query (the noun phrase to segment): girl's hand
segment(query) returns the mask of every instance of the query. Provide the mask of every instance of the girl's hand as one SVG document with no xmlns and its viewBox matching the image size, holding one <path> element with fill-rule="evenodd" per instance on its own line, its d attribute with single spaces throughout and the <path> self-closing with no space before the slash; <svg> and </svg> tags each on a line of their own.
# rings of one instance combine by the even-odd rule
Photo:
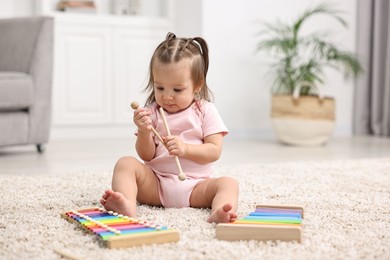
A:
<svg viewBox="0 0 390 260">
<path fill-rule="evenodd" d="M 170 155 L 173 155 L 182 156 L 186 153 L 187 145 L 177 136 L 165 136 L 167 137 L 163 137 L 166 147 L 168 150 Z"/>
<path fill-rule="evenodd" d="M 133 120 L 135 124 L 136 124 L 138 128 L 138 132 L 144 133 L 148 133 L 150 132 L 152 127 L 151 126 L 152 121 L 150 117 L 151 113 L 151 111 L 147 109 L 143 108 L 137 108 L 134 112 Z"/>
</svg>

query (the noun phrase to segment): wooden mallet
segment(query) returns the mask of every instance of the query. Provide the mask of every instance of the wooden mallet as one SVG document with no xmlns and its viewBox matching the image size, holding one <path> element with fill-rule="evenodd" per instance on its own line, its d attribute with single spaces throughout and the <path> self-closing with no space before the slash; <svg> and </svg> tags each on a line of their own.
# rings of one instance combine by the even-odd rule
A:
<svg viewBox="0 0 390 260">
<path fill-rule="evenodd" d="M 179 175 L 178 176 L 179 180 L 183 181 L 186 179 L 186 175 L 183 173 L 181 165 L 179 159 L 177 155 L 174 155 L 174 157 L 177 167 L 179 171 Z M 160 107 L 160 114 L 161 114 L 166 131 L 169 136 L 171 135 L 165 116 L 164 110 Z M 154 128 L 152 125 L 151 128 L 154 133 L 163 145 L 165 146 L 165 143 L 162 138 Z M 138 102 L 134 101 L 131 104 L 131 106 L 134 110 L 138 108 L 139 106 Z"/>
<path fill-rule="evenodd" d="M 183 173 L 182 168 L 179 159 L 177 155 L 174 155 L 174 157 L 177 167 L 179 171 L 179 175 L 178 176 L 179 180 L 184 181 L 186 177 L 187 176 Z M 162 117 L 165 129 L 169 137 L 171 134 L 168 125 L 165 115 L 165 113 L 162 107 L 160 107 L 160 113 Z"/>
<path fill-rule="evenodd" d="M 151 129 L 154 133 L 156 136 L 165 147 L 165 143 L 162 138 L 154 128 L 151 124 Z M 139 106 L 138 102 L 134 101 L 131 104 L 131 106 L 135 111 Z"/>
</svg>

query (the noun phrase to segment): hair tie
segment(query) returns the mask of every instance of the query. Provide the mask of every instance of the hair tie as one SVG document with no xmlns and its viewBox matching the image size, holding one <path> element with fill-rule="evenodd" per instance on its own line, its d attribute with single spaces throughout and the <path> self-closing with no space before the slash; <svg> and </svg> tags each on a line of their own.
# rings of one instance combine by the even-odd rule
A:
<svg viewBox="0 0 390 260">
<path fill-rule="evenodd" d="M 166 49 L 168 49 L 169 45 L 169 41 L 177 37 L 176 36 L 174 33 L 170 32 L 168 32 L 166 36 L 165 45 Z"/>
<path fill-rule="evenodd" d="M 193 38 L 193 43 L 198 50 L 200 54 L 204 54 L 203 53 L 202 45 L 198 42 L 197 38 L 198 38 L 197 36 L 194 40 Z"/>
<path fill-rule="evenodd" d="M 170 32 L 168 32 L 166 36 L 166 41 L 169 41 L 177 37 L 176 36 L 174 33 Z"/>
</svg>

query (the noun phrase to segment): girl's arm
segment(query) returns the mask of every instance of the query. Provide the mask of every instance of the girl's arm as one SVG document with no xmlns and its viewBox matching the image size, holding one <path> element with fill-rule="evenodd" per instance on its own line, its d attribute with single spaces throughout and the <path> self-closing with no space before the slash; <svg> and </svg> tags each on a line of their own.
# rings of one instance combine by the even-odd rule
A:
<svg viewBox="0 0 390 260">
<path fill-rule="evenodd" d="M 220 157 L 222 149 L 223 141 L 223 137 L 222 133 L 215 133 L 217 134 L 210 135 L 204 138 L 204 144 L 186 144 L 180 140 L 177 136 L 172 136 L 166 137 L 166 141 L 167 147 L 171 155 L 178 155 L 179 157 L 188 159 L 197 162 L 201 164 L 205 164 L 217 161 Z"/>
<path fill-rule="evenodd" d="M 154 156 L 156 147 L 151 133 L 150 131 L 148 132 L 138 132 L 136 143 L 136 149 L 137 153 L 142 160 L 146 161 L 150 161 Z"/>
</svg>

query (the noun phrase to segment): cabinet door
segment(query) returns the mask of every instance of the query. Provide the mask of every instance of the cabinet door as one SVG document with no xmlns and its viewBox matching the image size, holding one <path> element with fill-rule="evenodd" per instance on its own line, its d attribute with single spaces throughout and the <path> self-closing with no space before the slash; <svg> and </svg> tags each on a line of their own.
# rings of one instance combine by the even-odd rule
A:
<svg viewBox="0 0 390 260">
<path fill-rule="evenodd" d="M 112 96 L 110 88 L 112 84 L 112 77 L 111 58 L 110 53 L 111 49 L 111 35 L 108 27 L 100 26 L 77 26 L 65 24 L 63 25 L 57 23 L 56 32 L 56 53 L 55 68 L 54 107 L 54 116 L 53 121 L 55 125 L 75 125 L 104 124 L 112 122 Z"/>
<path fill-rule="evenodd" d="M 157 29 L 145 28 L 143 29 L 116 29 L 114 38 L 115 40 L 115 52 L 114 56 L 115 70 L 114 74 L 115 82 L 115 122 L 119 124 L 131 124 L 133 114 L 129 104 L 133 101 L 138 101 L 142 106 L 146 100 L 147 94 L 142 91 L 147 85 L 149 77 L 149 66 L 150 60 L 155 49 L 160 42 L 165 39 L 167 28 Z"/>
</svg>

